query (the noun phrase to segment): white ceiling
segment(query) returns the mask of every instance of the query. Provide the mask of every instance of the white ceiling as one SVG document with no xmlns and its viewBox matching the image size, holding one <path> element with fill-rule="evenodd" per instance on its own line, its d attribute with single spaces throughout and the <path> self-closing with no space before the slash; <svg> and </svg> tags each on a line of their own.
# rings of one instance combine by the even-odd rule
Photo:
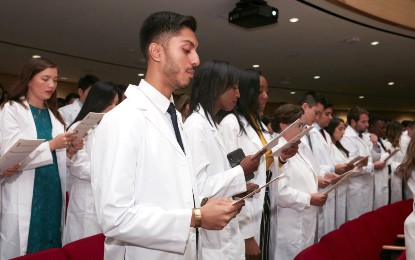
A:
<svg viewBox="0 0 415 260">
<path fill-rule="evenodd" d="M 202 62 L 212 59 L 226 60 L 241 68 L 247 68 L 257 63 L 270 85 L 270 102 L 295 102 L 300 94 L 307 90 L 318 90 L 333 103 L 336 109 L 346 109 L 357 104 L 370 110 L 414 112 L 415 54 L 415 31 L 410 31 L 379 22 L 341 8 L 326 1 L 318 0 L 295 1 L 291 0 L 269 0 L 268 4 L 279 9 L 279 22 L 273 25 L 247 30 L 228 23 L 226 14 L 233 9 L 237 0 L 176 0 L 172 1 L 154 0 L 150 1 L 136 0 L 90 0 L 86 1 L 52 0 L 31 1 L 25 0 L 0 0 L 0 73 L 17 75 L 23 63 L 36 53 L 57 63 L 61 76 L 69 79 L 63 81 L 75 82 L 86 73 L 92 73 L 103 79 L 123 84 L 140 82 L 137 73 L 144 72 L 145 64 L 138 47 L 138 31 L 143 20 L 150 14 L 156 11 L 168 10 L 195 16 L 198 22 L 199 54 Z M 392 32 L 386 32 L 367 27 L 357 23 L 364 24 Z M 347 17 L 355 22 L 345 20 L 328 12 Z M 288 22 L 293 16 L 301 20 L 297 23 Z M 380 41 L 378 46 L 370 46 L 371 41 Z M 316 75 L 322 76 L 319 80 L 312 79 Z M 396 85 L 388 86 L 389 81 L 394 81 Z M 351 39 L 358 39 L 350 44 L 346 41 Z M 297 95 L 290 95 L 290 91 L 296 91 Z M 366 99 L 358 99 L 361 94 Z"/>
</svg>

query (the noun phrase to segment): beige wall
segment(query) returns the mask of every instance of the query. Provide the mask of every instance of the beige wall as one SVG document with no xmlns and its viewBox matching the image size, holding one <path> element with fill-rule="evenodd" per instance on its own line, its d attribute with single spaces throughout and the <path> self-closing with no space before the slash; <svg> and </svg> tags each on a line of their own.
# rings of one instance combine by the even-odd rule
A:
<svg viewBox="0 0 415 260">
<path fill-rule="evenodd" d="M 68 93 L 73 92 L 77 93 L 77 84 L 75 83 L 59 81 L 58 84 L 57 91 L 58 97 L 65 98 Z M 6 90 L 9 90 L 17 81 L 18 77 L 14 75 L 4 74 L 0 74 L 0 83 L 4 86 Z"/>
</svg>

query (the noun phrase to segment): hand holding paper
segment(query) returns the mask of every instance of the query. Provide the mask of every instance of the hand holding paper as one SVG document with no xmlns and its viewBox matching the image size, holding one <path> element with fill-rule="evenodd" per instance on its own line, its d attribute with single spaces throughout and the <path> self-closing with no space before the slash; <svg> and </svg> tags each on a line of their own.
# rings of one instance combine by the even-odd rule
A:
<svg viewBox="0 0 415 260">
<path fill-rule="evenodd" d="M 105 114 L 106 113 L 99 113 L 89 112 L 81 122 L 73 129 L 77 131 L 77 138 L 75 139 L 82 139 L 91 128 L 95 125 L 99 123 L 99 122 Z"/>
<path fill-rule="evenodd" d="M 278 135 L 275 137 L 258 151 L 255 154 L 251 155 L 255 158 L 256 157 L 260 157 L 264 154 L 269 150 L 270 150 L 278 144 L 279 140 L 283 135 L 286 132 L 290 129 L 294 127 L 298 127 L 300 123 L 299 122 L 300 119 L 298 119 L 294 122 Z"/>
<path fill-rule="evenodd" d="M 239 203 L 240 202 L 247 198 L 252 196 L 256 193 L 257 193 L 262 189 L 268 186 L 275 181 L 277 181 L 281 179 L 281 178 L 285 176 L 285 175 L 283 172 L 282 174 L 276 177 L 267 183 L 257 189 L 253 191 L 241 198 L 233 202 L 233 204 Z"/>
<path fill-rule="evenodd" d="M 7 151 L 6 151 L 0 159 L 0 170 L 1 170 L 0 174 L 3 174 L 3 171 L 7 170 L 9 174 L 12 173 L 14 167 L 20 163 L 26 158 L 41 144 L 46 140 L 42 139 L 36 139 L 32 140 L 26 139 L 20 139 Z"/>
</svg>

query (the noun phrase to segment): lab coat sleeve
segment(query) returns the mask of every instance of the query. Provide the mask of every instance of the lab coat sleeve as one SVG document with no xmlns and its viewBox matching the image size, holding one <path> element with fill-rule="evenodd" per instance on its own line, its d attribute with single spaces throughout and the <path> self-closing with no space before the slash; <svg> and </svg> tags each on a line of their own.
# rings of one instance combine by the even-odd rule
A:
<svg viewBox="0 0 415 260">
<path fill-rule="evenodd" d="M 15 142 L 21 138 L 30 139 L 36 139 L 36 136 L 25 136 L 22 131 L 23 127 L 29 127 L 26 125 L 22 125 L 21 123 L 26 115 L 24 110 L 25 108 L 19 104 L 13 102 L 11 106 L 8 102 L 3 108 L 2 127 L 2 141 L 1 154 L 7 151 Z M 53 163 L 52 154 L 50 150 L 49 142 L 46 141 L 33 151 L 26 159 L 21 162 L 22 170 L 27 170 L 32 169 L 43 166 Z M 36 133 L 36 129 L 34 132 Z"/>
<path fill-rule="evenodd" d="M 207 168 L 213 163 L 209 154 L 206 136 L 212 133 L 207 133 L 207 131 L 211 131 L 203 123 L 192 120 L 197 118 L 191 118 L 192 122 L 186 121 L 185 126 L 185 131 L 189 141 L 190 152 L 193 165 L 196 175 L 198 189 L 200 197 L 230 197 L 246 191 L 246 184 L 242 167 L 239 165 L 231 169 L 213 174 L 207 174 Z M 221 151 L 217 151 L 217 153 L 221 153 Z"/>
<path fill-rule="evenodd" d="M 287 208 L 291 208 L 299 212 L 301 212 L 306 209 L 310 207 L 310 203 L 311 195 L 309 194 L 290 187 L 288 177 L 283 177 L 277 184 L 277 204 L 281 207 Z"/>
<path fill-rule="evenodd" d="M 88 138 L 91 138 L 90 134 L 91 130 L 90 130 L 88 134 L 84 139 L 84 144 L 83 148 L 73 155 L 72 159 L 67 159 L 67 168 L 69 169 L 69 173 L 76 178 L 88 181 L 90 181 L 91 177 L 91 172 L 90 168 L 91 166 L 89 156 L 86 150 L 86 142 Z M 80 122 L 77 122 L 70 127 L 70 131 L 74 129 L 79 123 Z"/>
<path fill-rule="evenodd" d="M 143 174 L 151 174 L 138 171 L 141 163 L 140 159 L 146 151 L 144 130 L 145 120 L 135 111 L 130 111 L 130 116 L 117 114 L 113 115 L 110 122 L 106 118 L 112 111 L 106 114 L 97 129 L 91 152 L 91 181 L 96 208 L 98 221 L 105 235 L 132 244 L 151 249 L 181 253 L 185 251 L 187 241 L 190 230 L 190 225 L 192 213 L 191 209 L 172 209 L 168 210 L 160 207 L 155 204 L 140 202 L 140 198 L 136 197 L 137 179 Z M 154 196 L 161 196 L 162 191 L 154 190 Z"/>
</svg>

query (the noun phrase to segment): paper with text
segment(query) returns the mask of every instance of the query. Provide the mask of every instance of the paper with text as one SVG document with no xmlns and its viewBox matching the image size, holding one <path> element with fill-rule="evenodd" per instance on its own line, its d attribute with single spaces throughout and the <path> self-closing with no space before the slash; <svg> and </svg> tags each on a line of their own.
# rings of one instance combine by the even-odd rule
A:
<svg viewBox="0 0 415 260">
<path fill-rule="evenodd" d="M 247 198 L 252 196 L 257 193 L 262 189 L 268 186 L 272 183 L 279 180 L 286 175 L 283 172 L 282 174 L 274 178 L 267 183 L 253 191 L 241 198 L 240 198 L 232 203 L 232 205 L 237 203 Z"/>
<path fill-rule="evenodd" d="M 89 112 L 81 122 L 76 126 L 74 130 L 78 131 L 77 134 L 77 138 L 76 140 L 82 139 L 89 130 L 95 125 L 99 123 L 102 118 L 105 114 L 106 113 L 99 113 Z"/>
<path fill-rule="evenodd" d="M 297 126 L 298 128 L 299 124 L 299 120 L 301 119 L 298 119 L 290 125 L 283 131 L 278 135 L 275 137 L 258 151 L 254 154 L 251 156 L 254 158 L 258 156 L 262 156 L 264 154 L 269 150 L 270 150 L 278 144 L 279 140 L 285 132 L 286 132 L 290 129 Z"/>
<path fill-rule="evenodd" d="M 291 139 L 285 144 L 279 148 L 279 149 L 272 153 L 273 156 L 279 156 L 283 150 L 291 146 L 291 145 L 299 140 L 305 135 L 311 131 L 314 127 L 315 126 L 311 126 L 305 129 L 297 135 Z"/>
<path fill-rule="evenodd" d="M 12 167 L 20 163 L 25 159 L 41 144 L 46 140 L 44 139 L 19 139 L 13 145 L 13 146 L 0 157 L 0 170 L 1 170 L 0 174 L 2 174 L 2 171 Z"/>
</svg>

